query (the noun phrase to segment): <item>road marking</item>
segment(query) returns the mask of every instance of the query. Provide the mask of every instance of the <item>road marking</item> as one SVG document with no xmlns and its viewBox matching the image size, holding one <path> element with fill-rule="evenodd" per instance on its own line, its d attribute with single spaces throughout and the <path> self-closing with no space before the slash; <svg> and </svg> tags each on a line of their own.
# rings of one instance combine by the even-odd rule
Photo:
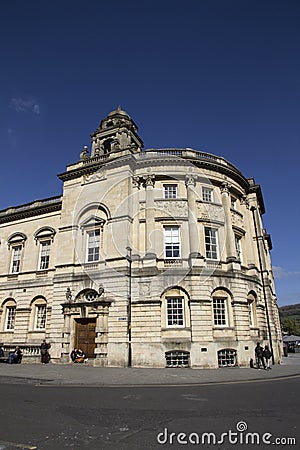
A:
<svg viewBox="0 0 300 450">
<path fill-rule="evenodd" d="M 122 385 L 118 384 L 114 385 L 102 385 L 92 384 L 88 385 L 80 384 L 42 384 L 42 383 L 33 385 L 36 387 L 50 387 L 73 388 L 77 388 L 81 387 L 88 388 L 139 388 L 162 387 L 166 388 L 171 387 L 191 387 L 208 386 L 221 385 L 232 384 L 253 383 L 266 382 L 287 380 L 296 378 L 300 378 L 300 374 L 291 375 L 278 377 L 247 380 L 235 380 L 208 382 L 174 384 L 176 383 L 162 384 L 135 384 L 137 385 L 126 384 Z"/>
<path fill-rule="evenodd" d="M 4 441 L 0 440 L 0 445 L 11 446 L 18 448 L 30 450 L 34 450 L 38 448 L 38 447 L 30 445 L 19 443 L 12 442 L 6 441 Z M 5 450 L 5 447 L 4 448 Z"/>
</svg>

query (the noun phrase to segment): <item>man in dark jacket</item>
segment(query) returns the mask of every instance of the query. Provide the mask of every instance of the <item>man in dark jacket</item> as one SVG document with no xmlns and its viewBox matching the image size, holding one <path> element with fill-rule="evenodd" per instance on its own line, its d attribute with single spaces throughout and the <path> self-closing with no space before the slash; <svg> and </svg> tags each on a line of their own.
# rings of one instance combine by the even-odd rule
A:
<svg viewBox="0 0 300 450">
<path fill-rule="evenodd" d="M 261 346 L 259 342 L 258 342 L 256 347 L 255 348 L 255 353 L 256 359 L 257 369 L 261 369 L 261 364 L 265 370 L 266 368 L 265 363 L 263 355 L 263 351 L 264 351 L 263 347 Z"/>
</svg>

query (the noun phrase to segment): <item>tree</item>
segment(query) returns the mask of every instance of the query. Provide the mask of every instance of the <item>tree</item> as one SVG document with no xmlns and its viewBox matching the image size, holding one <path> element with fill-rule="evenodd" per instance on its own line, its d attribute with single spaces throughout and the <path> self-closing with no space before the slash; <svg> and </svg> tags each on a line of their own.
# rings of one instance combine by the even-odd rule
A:
<svg viewBox="0 0 300 450">
<path fill-rule="evenodd" d="M 283 331 L 288 333 L 290 335 L 292 334 L 300 336 L 300 327 L 297 323 L 296 320 L 288 317 L 284 317 L 282 318 L 281 319 L 281 326 Z"/>
</svg>

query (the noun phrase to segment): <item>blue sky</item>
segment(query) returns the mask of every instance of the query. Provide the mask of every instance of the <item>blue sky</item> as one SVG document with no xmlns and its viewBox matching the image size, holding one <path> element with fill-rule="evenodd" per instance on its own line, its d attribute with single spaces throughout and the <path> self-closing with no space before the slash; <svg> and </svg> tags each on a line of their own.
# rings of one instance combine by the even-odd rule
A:
<svg viewBox="0 0 300 450">
<path fill-rule="evenodd" d="M 262 187 L 266 208 L 264 223 L 273 240 L 272 260 L 275 270 L 279 305 L 298 303 L 300 299 L 300 249 L 298 233 L 300 220 L 299 201 L 300 184 L 299 169 L 300 158 L 299 143 L 300 104 L 299 99 L 300 2 L 296 0 L 219 0 L 153 1 L 135 0 L 107 2 L 91 0 L 84 1 L 11 1 L 1 3 L 0 28 L 1 69 L 0 74 L 0 142 L 1 148 L 0 209 L 60 194 L 62 185 L 55 175 L 64 171 L 66 165 L 76 161 L 83 146 L 90 144 L 90 135 L 106 115 L 120 104 L 135 120 L 146 147 L 190 147 L 220 155 L 232 162 L 248 177 L 253 177 Z"/>
</svg>

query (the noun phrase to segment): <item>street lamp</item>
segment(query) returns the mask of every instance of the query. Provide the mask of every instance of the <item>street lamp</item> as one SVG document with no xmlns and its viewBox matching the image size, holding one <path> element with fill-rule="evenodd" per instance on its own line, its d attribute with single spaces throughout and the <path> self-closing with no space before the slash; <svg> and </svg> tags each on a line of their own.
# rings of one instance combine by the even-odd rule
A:
<svg viewBox="0 0 300 450">
<path fill-rule="evenodd" d="M 131 308 L 132 286 L 132 280 L 131 282 L 132 276 L 132 251 L 131 247 L 127 246 L 126 248 L 127 252 L 126 258 L 128 262 L 128 293 L 127 314 L 127 322 L 128 344 L 128 367 L 132 367 L 132 357 L 131 336 Z"/>
<path fill-rule="evenodd" d="M 263 269 L 259 241 L 257 226 L 255 214 L 256 209 L 253 205 L 250 209 L 252 212 L 255 231 L 255 235 L 257 246 L 258 255 L 259 261 L 261 278 L 262 284 L 263 292 L 265 307 L 267 323 L 268 332 L 270 345 L 270 348 L 272 356 L 272 363 L 274 366 L 274 354 L 273 350 L 272 337 L 270 323 L 268 308 L 266 293 L 265 286 Z"/>
</svg>

